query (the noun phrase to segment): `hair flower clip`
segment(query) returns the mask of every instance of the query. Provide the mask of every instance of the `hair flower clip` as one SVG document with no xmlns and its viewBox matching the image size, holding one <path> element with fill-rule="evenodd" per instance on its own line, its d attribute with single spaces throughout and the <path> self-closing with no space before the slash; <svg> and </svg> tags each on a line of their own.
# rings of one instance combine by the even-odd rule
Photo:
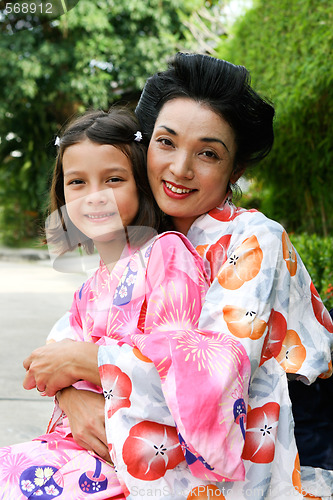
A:
<svg viewBox="0 0 333 500">
<path fill-rule="evenodd" d="M 58 147 L 60 146 L 60 138 L 57 136 L 54 143 L 55 146 Z"/>
<path fill-rule="evenodd" d="M 142 138 L 142 133 L 139 131 L 137 131 L 134 135 L 134 140 L 138 142 L 141 142 Z"/>
</svg>

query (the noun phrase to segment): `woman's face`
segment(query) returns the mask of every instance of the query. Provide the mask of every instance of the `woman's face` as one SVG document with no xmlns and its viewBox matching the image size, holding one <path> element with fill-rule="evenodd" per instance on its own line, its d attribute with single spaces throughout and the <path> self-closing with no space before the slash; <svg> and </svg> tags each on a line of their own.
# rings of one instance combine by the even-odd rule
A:
<svg viewBox="0 0 333 500">
<path fill-rule="evenodd" d="M 186 234 L 191 225 L 196 218 L 221 204 L 226 195 L 229 181 L 232 177 L 236 148 L 235 135 L 233 130 L 225 120 L 207 106 L 188 98 L 175 98 L 164 105 L 157 118 L 148 150 L 148 177 L 155 198 L 159 206 L 164 212 L 172 217 L 177 230 Z"/>
</svg>

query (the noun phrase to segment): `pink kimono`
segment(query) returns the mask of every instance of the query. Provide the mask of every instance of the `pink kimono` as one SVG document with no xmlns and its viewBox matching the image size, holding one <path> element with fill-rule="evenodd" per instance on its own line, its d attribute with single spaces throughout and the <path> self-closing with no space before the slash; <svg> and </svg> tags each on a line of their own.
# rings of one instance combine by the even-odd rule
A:
<svg viewBox="0 0 333 500">
<path fill-rule="evenodd" d="M 71 436 L 67 418 L 57 408 L 52 419 L 49 433 L 32 442 L 0 449 L 0 498 L 15 499 L 56 497 L 79 500 L 91 495 L 93 499 L 150 498 L 191 499 L 195 490 L 205 485 L 244 480 L 244 465 L 241 457 L 244 444 L 250 365 L 245 349 L 233 336 L 197 329 L 207 285 L 201 259 L 186 238 L 177 233 L 164 233 L 133 253 L 120 259 L 110 275 L 104 263 L 75 295 L 70 315 L 70 324 L 77 340 L 99 343 L 99 364 L 106 411 L 106 429 L 111 457 L 116 469 L 93 454 L 79 448 Z M 81 381 L 76 387 L 100 391 L 100 389 Z"/>
</svg>

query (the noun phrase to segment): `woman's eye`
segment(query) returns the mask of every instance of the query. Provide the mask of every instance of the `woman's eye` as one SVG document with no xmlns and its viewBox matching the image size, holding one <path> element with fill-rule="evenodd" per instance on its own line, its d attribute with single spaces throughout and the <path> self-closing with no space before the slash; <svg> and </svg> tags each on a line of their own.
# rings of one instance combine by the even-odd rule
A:
<svg viewBox="0 0 333 500">
<path fill-rule="evenodd" d="M 217 159 L 219 159 L 219 156 L 214 152 L 209 150 L 202 152 L 202 155 L 208 158 Z"/>
<path fill-rule="evenodd" d="M 167 138 L 159 138 L 161 139 L 157 139 L 157 142 L 165 146 L 172 146 L 173 144 L 171 140 Z"/>
</svg>

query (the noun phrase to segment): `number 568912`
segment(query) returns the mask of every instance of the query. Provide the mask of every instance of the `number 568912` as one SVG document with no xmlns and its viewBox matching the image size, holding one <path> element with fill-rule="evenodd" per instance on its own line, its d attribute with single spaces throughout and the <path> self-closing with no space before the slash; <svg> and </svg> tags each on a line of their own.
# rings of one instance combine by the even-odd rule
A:
<svg viewBox="0 0 333 500">
<path fill-rule="evenodd" d="M 52 3 L 48 3 L 36 2 L 29 2 L 23 3 L 5 3 L 5 13 L 10 14 L 52 14 L 52 7 L 53 7 Z"/>
</svg>

